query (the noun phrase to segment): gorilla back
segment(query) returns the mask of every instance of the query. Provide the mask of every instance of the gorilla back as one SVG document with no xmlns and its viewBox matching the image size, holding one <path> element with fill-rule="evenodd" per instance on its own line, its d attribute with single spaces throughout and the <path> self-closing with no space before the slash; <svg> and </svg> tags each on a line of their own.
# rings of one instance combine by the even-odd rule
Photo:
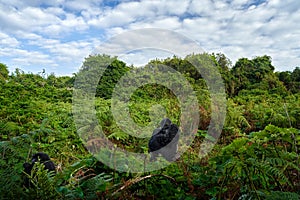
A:
<svg viewBox="0 0 300 200">
<path fill-rule="evenodd" d="M 170 119 L 166 118 L 161 121 L 160 126 L 159 128 L 154 130 L 151 138 L 148 144 L 149 150 L 151 156 L 150 161 L 156 160 L 156 158 L 160 153 L 167 161 L 172 161 L 176 160 L 176 156 L 178 147 L 179 135 L 179 129 L 176 124 L 172 124 Z"/>
<path fill-rule="evenodd" d="M 45 169 L 49 171 L 55 171 L 55 166 L 53 162 L 51 160 L 49 156 L 45 153 L 40 152 L 38 153 L 37 153 L 32 156 L 31 163 L 27 163 L 27 162 L 23 164 L 25 174 L 24 185 L 27 188 L 31 187 L 30 180 L 31 172 L 36 162 L 39 162 L 43 164 Z M 34 175 L 35 174 L 31 175 L 34 176 Z"/>
</svg>

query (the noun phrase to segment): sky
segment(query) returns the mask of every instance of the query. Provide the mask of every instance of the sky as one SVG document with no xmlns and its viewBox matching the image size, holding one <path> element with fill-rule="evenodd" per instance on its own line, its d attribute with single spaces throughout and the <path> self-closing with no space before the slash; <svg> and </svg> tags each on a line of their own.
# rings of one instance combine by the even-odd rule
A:
<svg viewBox="0 0 300 200">
<path fill-rule="evenodd" d="M 251 59 L 257 56 L 267 55 L 272 57 L 272 61 L 276 71 L 291 71 L 300 65 L 300 0 L 146 0 L 134 1 L 126 0 L 122 1 L 114 0 L 110 1 L 100 0 L 53 0 L 49 1 L 35 0 L 0 0 L 0 63 L 6 64 L 11 72 L 18 68 L 26 72 L 38 73 L 45 69 L 46 73 L 58 75 L 71 75 L 77 72 L 85 58 L 111 38 L 127 32 L 147 28 L 158 28 L 176 32 L 194 41 L 205 51 L 209 53 L 223 53 L 234 63 L 240 58 L 245 57 Z M 158 49 L 152 49 L 145 51 L 132 51 L 123 57 L 128 64 L 140 65 L 147 59 L 153 59 L 160 56 L 168 56 L 169 54 Z M 182 42 L 174 42 L 173 48 L 182 49 Z M 160 42 L 170 43 L 173 41 L 165 40 Z M 161 37 L 156 37 L 159 42 Z M 148 37 L 149 40 L 154 38 Z"/>
</svg>

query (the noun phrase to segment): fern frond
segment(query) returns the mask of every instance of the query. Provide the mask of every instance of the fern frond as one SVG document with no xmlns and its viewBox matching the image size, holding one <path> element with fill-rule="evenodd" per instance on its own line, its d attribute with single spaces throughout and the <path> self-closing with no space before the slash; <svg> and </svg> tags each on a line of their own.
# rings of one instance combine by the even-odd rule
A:
<svg viewBox="0 0 300 200">
<path fill-rule="evenodd" d="M 124 141 L 128 139 L 129 137 L 130 136 L 126 133 L 121 131 L 117 131 L 113 133 L 108 136 L 108 138 L 112 138 L 118 140 Z"/>
</svg>

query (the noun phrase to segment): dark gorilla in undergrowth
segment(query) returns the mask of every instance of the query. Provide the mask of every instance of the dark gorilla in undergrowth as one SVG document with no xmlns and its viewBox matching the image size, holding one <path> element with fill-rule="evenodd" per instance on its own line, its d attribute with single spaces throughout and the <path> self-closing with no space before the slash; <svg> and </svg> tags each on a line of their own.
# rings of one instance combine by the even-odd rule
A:
<svg viewBox="0 0 300 200">
<path fill-rule="evenodd" d="M 168 161 L 175 161 L 177 156 L 178 144 L 180 132 L 178 127 L 176 124 L 172 124 L 171 120 L 167 118 L 165 118 L 160 122 L 160 127 L 154 130 L 151 138 L 148 144 L 149 150 L 151 157 L 150 156 L 150 161 L 155 161 L 157 156 L 160 154 L 161 155 Z"/>
<path fill-rule="evenodd" d="M 25 175 L 26 176 L 24 181 L 24 185 L 27 189 L 28 188 L 32 186 L 30 182 L 30 177 L 33 177 L 34 175 L 35 174 L 31 174 L 31 172 L 36 162 L 39 162 L 44 165 L 44 169 L 48 170 L 49 171 L 55 171 L 55 165 L 51 160 L 49 156 L 46 153 L 40 152 L 38 153 L 37 153 L 32 156 L 31 163 L 26 162 L 26 163 L 23 164 Z"/>
</svg>

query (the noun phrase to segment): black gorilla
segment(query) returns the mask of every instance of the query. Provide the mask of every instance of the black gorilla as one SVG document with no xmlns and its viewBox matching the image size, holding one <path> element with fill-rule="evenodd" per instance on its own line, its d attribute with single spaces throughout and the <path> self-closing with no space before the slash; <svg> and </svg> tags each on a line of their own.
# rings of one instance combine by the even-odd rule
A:
<svg viewBox="0 0 300 200">
<path fill-rule="evenodd" d="M 179 129 L 176 124 L 172 124 L 171 120 L 167 118 L 165 118 L 161 121 L 160 126 L 160 128 L 154 130 L 151 138 L 148 144 L 149 150 L 151 156 L 150 161 L 152 161 L 156 160 L 156 157 L 160 154 L 168 161 L 172 161 L 176 160 L 176 156 L 178 148 L 179 134 Z"/>
<path fill-rule="evenodd" d="M 27 163 L 27 162 L 23 164 L 24 170 L 24 171 L 26 175 L 24 182 L 24 186 L 27 188 L 29 188 L 31 186 L 30 183 L 30 177 L 29 179 L 28 175 L 31 176 L 31 172 L 36 162 L 40 162 L 40 163 L 44 164 L 44 169 L 48 170 L 49 171 L 55 171 L 55 166 L 53 162 L 51 161 L 49 156 L 45 153 L 40 152 L 35 154 L 32 157 L 31 163 Z"/>
</svg>

